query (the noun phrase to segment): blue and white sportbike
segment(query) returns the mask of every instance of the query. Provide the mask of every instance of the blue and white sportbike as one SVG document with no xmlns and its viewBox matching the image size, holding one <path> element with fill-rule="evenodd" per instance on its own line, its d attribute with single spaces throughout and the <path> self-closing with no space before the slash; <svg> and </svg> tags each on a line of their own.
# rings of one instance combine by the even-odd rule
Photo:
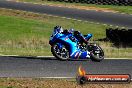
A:
<svg viewBox="0 0 132 88">
<path fill-rule="evenodd" d="M 104 53 L 101 47 L 98 45 L 94 43 L 89 43 L 88 41 L 92 36 L 92 34 L 83 35 L 78 31 L 74 31 L 74 29 L 66 30 L 62 30 L 64 29 L 60 26 L 56 26 L 55 28 L 54 26 L 54 30 L 50 38 L 49 43 L 51 46 L 51 51 L 52 53 L 57 59 L 62 60 L 69 60 L 86 59 L 91 59 L 92 61 L 96 61 L 98 62 L 103 60 L 104 58 Z"/>
</svg>

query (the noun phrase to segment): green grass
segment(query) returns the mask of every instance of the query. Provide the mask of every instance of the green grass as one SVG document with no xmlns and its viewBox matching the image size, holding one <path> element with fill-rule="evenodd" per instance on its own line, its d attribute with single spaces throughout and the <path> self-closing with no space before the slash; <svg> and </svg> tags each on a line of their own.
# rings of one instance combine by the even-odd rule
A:
<svg viewBox="0 0 132 88">
<path fill-rule="evenodd" d="M 0 88 L 16 88 L 18 87 L 8 86 L 10 87 L 4 86 L 0 86 Z"/>
<path fill-rule="evenodd" d="M 49 38 L 53 30 L 53 27 L 59 24 L 60 25 L 65 28 L 69 29 L 70 28 L 76 28 L 74 29 L 79 30 L 84 34 L 91 33 L 94 35 L 92 39 L 90 40 L 95 40 L 105 38 L 105 30 L 107 27 L 108 26 L 100 25 L 88 22 L 81 22 L 72 20 L 64 19 L 57 17 L 53 17 L 45 15 L 32 13 L 28 12 L 19 11 L 3 9 L 0 9 L 0 36 L 1 34 L 0 41 L 0 54 L 13 54 L 25 56 L 29 56 L 48 55 L 52 55 L 50 49 L 50 45 L 48 44 L 49 40 Z M 99 43 L 103 48 L 105 52 L 105 57 L 132 57 L 131 52 L 132 52 L 132 48 L 118 48 L 112 47 L 112 44 L 108 42 L 99 42 Z"/>
<path fill-rule="evenodd" d="M 0 16 L 0 25 L 1 23 L 0 30 L 1 31 L 0 34 L 1 35 L 0 42 L 1 42 L 0 45 L 0 52 L 3 53 L 5 53 L 1 51 L 6 51 L 6 53 L 11 54 L 17 54 L 21 53 L 25 55 L 25 54 L 29 54 L 30 56 L 30 52 L 31 53 L 37 52 L 42 53 L 38 51 L 44 50 L 42 51 L 47 51 L 48 47 L 49 49 L 48 40 L 48 35 L 50 35 L 51 31 L 52 30 L 47 31 L 49 28 L 50 30 L 50 24 L 48 24 L 34 20 L 28 20 L 20 18 L 14 17 L 4 16 Z M 45 54 L 49 54 L 46 52 L 45 52 Z M 25 51 L 27 52 L 24 52 Z"/>
<path fill-rule="evenodd" d="M 48 5 L 52 4 L 53 5 L 60 4 L 66 6 L 72 6 L 70 5 L 78 6 L 82 6 L 91 7 L 102 8 L 106 8 L 112 10 L 121 12 L 129 14 L 132 14 L 132 6 L 125 6 L 111 5 L 100 5 L 92 4 L 88 4 L 82 3 L 84 4 L 80 3 L 72 3 L 60 2 L 56 1 L 55 3 L 55 1 L 51 1 L 43 0 L 44 1 L 40 0 L 18 0 L 21 1 L 31 2 L 43 4 L 41 3 L 45 4 L 49 4 Z"/>
</svg>

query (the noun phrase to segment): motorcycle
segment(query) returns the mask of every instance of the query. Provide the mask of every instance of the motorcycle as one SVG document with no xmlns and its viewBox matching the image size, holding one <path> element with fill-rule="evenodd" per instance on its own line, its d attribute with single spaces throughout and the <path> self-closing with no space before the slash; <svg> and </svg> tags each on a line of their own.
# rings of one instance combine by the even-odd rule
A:
<svg viewBox="0 0 132 88">
<path fill-rule="evenodd" d="M 55 56 L 57 59 L 62 60 L 68 60 L 83 59 L 89 59 L 87 58 L 71 58 L 71 54 L 76 51 L 79 50 L 83 52 L 83 51 L 87 51 L 90 52 L 90 59 L 93 61 L 99 62 L 103 60 L 104 58 L 104 53 L 102 49 L 98 44 L 94 43 L 82 44 L 82 42 L 78 39 L 71 33 L 66 33 L 68 34 L 57 32 L 57 30 L 54 30 L 50 38 L 49 43 L 51 46 L 51 51 L 54 57 Z M 89 36 L 91 37 L 88 36 L 92 34 L 86 34 L 88 35 L 84 35 L 84 37 L 89 39 L 93 36 Z"/>
</svg>

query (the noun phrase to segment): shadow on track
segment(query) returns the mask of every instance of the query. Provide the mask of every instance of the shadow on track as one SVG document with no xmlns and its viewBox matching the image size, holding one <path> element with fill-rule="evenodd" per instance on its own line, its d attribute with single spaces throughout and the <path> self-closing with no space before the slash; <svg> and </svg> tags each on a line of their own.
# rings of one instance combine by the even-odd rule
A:
<svg viewBox="0 0 132 88">
<path fill-rule="evenodd" d="M 61 61 L 61 60 L 56 59 L 58 58 L 52 57 L 42 57 L 30 56 L 9 56 L 7 57 L 18 58 L 22 58 L 29 59 L 33 59 L 46 60 L 54 60 Z M 64 60 L 67 61 L 92 61 L 89 59 L 83 59 L 85 60 L 81 59 L 76 59 L 72 60 L 74 59 L 70 59 L 68 60 Z M 62 61 L 62 62 L 63 62 L 64 61 Z"/>
</svg>

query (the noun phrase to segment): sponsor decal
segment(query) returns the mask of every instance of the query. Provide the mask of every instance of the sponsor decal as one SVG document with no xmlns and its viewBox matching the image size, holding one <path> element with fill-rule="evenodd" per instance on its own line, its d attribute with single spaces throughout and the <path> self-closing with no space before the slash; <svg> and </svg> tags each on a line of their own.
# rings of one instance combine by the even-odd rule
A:
<svg viewBox="0 0 132 88">
<path fill-rule="evenodd" d="M 79 52 L 76 52 L 75 57 L 76 59 L 79 55 Z"/>
<path fill-rule="evenodd" d="M 68 36 L 67 38 L 66 36 L 65 41 L 68 40 Z"/>
</svg>

